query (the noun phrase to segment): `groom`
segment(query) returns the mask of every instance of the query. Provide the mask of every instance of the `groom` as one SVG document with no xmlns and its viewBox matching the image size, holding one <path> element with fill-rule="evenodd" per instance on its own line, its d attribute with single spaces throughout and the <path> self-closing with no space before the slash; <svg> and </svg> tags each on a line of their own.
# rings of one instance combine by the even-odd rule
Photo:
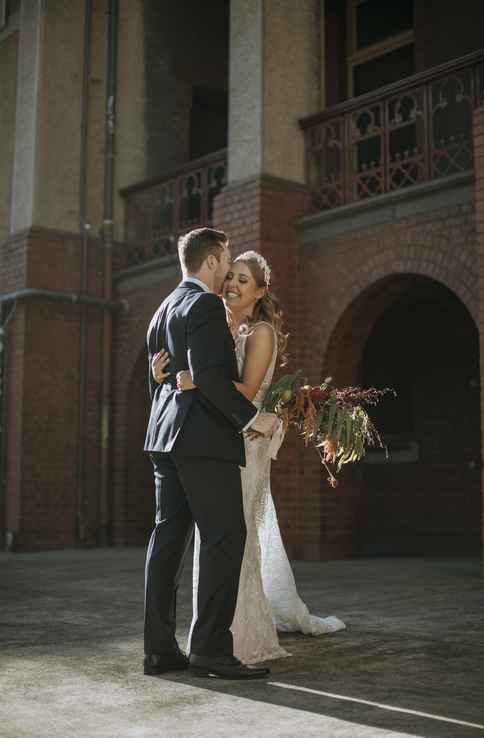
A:
<svg viewBox="0 0 484 738">
<path fill-rule="evenodd" d="M 239 578 L 246 537 L 239 466 L 245 465 L 243 431 L 249 428 L 265 433 L 270 428 L 270 419 L 257 411 L 254 405 L 235 389 L 233 382 L 239 380 L 233 342 L 219 295 L 230 264 L 230 253 L 225 232 L 200 227 L 180 238 L 178 246 L 183 280 L 163 302 L 153 317 L 148 330 L 149 386 L 152 403 L 145 445 L 154 466 L 156 502 L 156 523 L 147 550 L 145 588 L 145 648 L 144 673 L 151 675 L 186 668 L 199 675 L 238 679 L 260 678 L 269 674 L 268 669 L 245 666 L 233 656 L 233 644 L 230 630 L 235 610 Z M 176 594 L 184 559 L 191 540 L 195 521 L 201 535 L 197 618 L 192 634 L 189 660 L 180 650 L 175 637 Z M 170 353 L 170 376 L 159 386 L 151 376 L 151 360 L 163 348 Z M 186 392 L 177 391 L 176 372 L 188 368 L 198 389 Z"/>
</svg>

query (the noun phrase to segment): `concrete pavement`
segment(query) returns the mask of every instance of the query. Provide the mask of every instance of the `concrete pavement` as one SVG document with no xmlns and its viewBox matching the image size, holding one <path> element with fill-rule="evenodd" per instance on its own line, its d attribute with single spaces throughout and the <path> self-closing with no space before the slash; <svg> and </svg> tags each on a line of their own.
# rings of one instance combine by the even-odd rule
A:
<svg viewBox="0 0 484 738">
<path fill-rule="evenodd" d="M 0 738 L 224 738 L 412 738 L 484 738 L 484 581 L 479 575 L 479 561 L 470 559 L 380 559 L 294 564 L 299 591 L 313 612 L 323 615 L 336 614 L 346 621 L 348 630 L 316 638 L 294 635 L 282 636 L 283 645 L 294 655 L 272 663 L 272 674 L 268 682 L 246 683 L 196 679 L 184 673 L 149 679 L 141 674 L 143 575 L 144 551 L 137 549 L 108 549 L 27 554 L 0 554 Z M 179 597 L 179 641 L 185 644 L 190 616 L 190 573 L 187 566 Z"/>
</svg>

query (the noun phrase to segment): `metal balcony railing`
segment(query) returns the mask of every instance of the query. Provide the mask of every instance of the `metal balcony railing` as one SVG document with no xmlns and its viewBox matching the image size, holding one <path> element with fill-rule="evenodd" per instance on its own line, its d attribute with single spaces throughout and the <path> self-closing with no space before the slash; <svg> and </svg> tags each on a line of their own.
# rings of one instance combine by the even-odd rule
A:
<svg viewBox="0 0 484 738">
<path fill-rule="evenodd" d="M 315 211 L 327 210 L 458 173 L 471 171 L 473 167 L 473 109 L 484 103 L 484 51 L 479 51 L 363 96 L 353 99 L 301 121 L 306 143 L 306 175 Z"/>
<path fill-rule="evenodd" d="M 126 243 L 116 250 L 114 270 L 118 271 L 171 254 L 176 253 L 177 239 L 184 232 L 201 225 L 210 225 L 212 221 L 214 199 L 226 183 L 227 160 L 226 149 L 189 162 L 168 175 L 128 187 L 121 192 L 126 202 L 125 215 Z"/>
</svg>

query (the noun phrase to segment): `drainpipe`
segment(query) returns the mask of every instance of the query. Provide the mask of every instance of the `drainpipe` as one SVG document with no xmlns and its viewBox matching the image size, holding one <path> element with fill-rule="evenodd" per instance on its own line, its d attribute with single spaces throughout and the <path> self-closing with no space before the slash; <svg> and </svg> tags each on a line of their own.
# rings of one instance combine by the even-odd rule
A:
<svg viewBox="0 0 484 738">
<path fill-rule="evenodd" d="M 24 288 L 13 292 L 0 294 L 0 306 L 9 304 L 33 298 L 45 299 L 58 302 L 70 303 L 77 305 L 96 307 L 107 310 L 115 310 L 121 308 L 127 310 L 129 306 L 128 301 L 124 299 L 110 300 L 72 293 L 67 292 L 33 288 Z M 9 322 L 9 316 L 6 321 Z"/>
<path fill-rule="evenodd" d="M 107 312 L 119 309 L 128 310 L 129 304 L 125 299 L 109 300 L 65 292 L 31 288 L 25 288 L 13 292 L 0 294 L 0 506 L 0 522 L 3 527 L 6 522 L 6 476 L 7 396 L 7 327 L 13 316 L 19 302 L 34 299 L 42 299 L 101 309 Z M 5 531 L 5 548 L 10 551 L 14 543 L 12 531 Z"/>
<path fill-rule="evenodd" d="M 6 530 L 6 458 L 7 445 L 6 443 L 7 403 L 7 355 L 6 328 L 15 311 L 16 303 L 14 302 L 7 313 L 6 306 L 0 303 L 0 419 L 0 519 L 2 527 L 0 534 L 2 541 L 2 545 L 7 550 L 13 549 L 13 532 Z"/>
<path fill-rule="evenodd" d="M 103 227 L 104 264 L 104 300 L 112 301 L 112 262 L 113 240 L 113 221 L 115 142 L 116 91 L 117 73 L 117 46 L 118 0 L 107 0 L 107 53 L 105 130 L 104 185 Z M 111 313 L 106 311 L 103 316 L 102 382 L 101 450 L 98 545 L 108 545 L 111 541 L 111 504 L 109 484 L 111 435 L 112 340 L 113 326 Z"/>
<path fill-rule="evenodd" d="M 88 283 L 88 238 L 90 226 L 87 220 L 88 129 L 89 109 L 89 96 L 91 69 L 92 0 L 85 0 L 84 7 L 84 49 L 81 109 L 80 164 L 79 197 L 79 223 L 81 244 L 80 283 L 80 296 L 86 296 Z M 82 305 L 80 320 L 79 373 L 79 395 L 77 481 L 75 497 L 75 537 L 77 545 L 83 546 L 86 540 L 85 498 L 86 436 L 85 430 L 86 422 L 87 384 L 87 311 L 85 305 Z"/>
</svg>

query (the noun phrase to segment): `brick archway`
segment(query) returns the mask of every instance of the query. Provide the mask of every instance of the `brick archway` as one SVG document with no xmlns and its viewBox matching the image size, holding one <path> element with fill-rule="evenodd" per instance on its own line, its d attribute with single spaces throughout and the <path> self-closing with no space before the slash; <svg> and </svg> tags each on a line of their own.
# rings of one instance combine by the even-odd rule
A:
<svg viewBox="0 0 484 738">
<path fill-rule="evenodd" d="M 326 323 L 327 335 L 317 376 L 332 375 L 338 385 L 361 383 L 360 368 L 363 351 L 370 335 L 383 314 L 417 287 L 424 290 L 428 288 L 449 295 L 468 322 L 474 335 L 473 350 L 477 365 L 476 376 L 479 377 L 478 345 L 476 313 L 477 299 L 468 288 L 466 279 L 458 279 L 442 267 L 438 269 L 429 262 L 416 273 L 416 266 L 409 261 L 401 260 L 399 273 L 394 260 L 390 273 L 383 268 L 372 270 L 372 276 L 380 275 L 375 282 L 362 272 L 347 278 L 346 289 L 340 289 L 340 299 L 332 302 L 332 309 Z M 326 558 L 351 556 L 359 552 L 355 546 L 355 532 L 361 524 L 359 516 L 365 489 L 365 472 L 367 468 L 361 465 L 345 471 L 340 488 L 335 492 L 323 489 L 319 467 L 311 460 L 311 472 L 305 463 L 304 485 L 313 480 L 312 500 L 319 498 L 319 520 L 321 540 L 321 557 Z M 425 489 L 424 474 L 434 479 L 438 487 L 446 477 L 447 472 L 434 465 L 431 472 L 423 468 L 409 472 L 409 466 L 398 469 L 400 475 L 406 474 L 407 484 L 414 488 Z M 479 518 L 480 482 L 477 468 L 470 482 L 462 482 L 463 498 L 471 498 L 470 506 L 475 517 Z M 479 459 L 480 447 L 479 431 L 474 432 L 474 442 L 478 444 L 473 454 Z M 457 480 L 461 474 L 459 470 L 449 470 Z M 307 508 L 314 520 L 314 503 Z M 462 554 L 476 553 L 473 548 L 468 552 L 462 545 Z M 394 486 L 387 469 L 387 483 Z M 448 554 L 460 553 L 457 547 Z M 427 553 L 433 552 L 430 545 Z M 422 477 L 416 482 L 419 473 Z"/>
<path fill-rule="evenodd" d="M 447 288 L 460 299 L 477 326 L 478 302 L 476 276 L 470 263 L 462 262 L 458 267 L 442 263 L 442 256 L 434 253 L 415 257 L 412 250 L 408 248 L 408 252 L 387 261 L 369 262 L 365 268 L 347 273 L 339 286 L 339 293 L 331 311 L 332 320 L 327 327 L 328 335 L 322 373 L 331 373 L 337 365 L 342 343 L 342 335 L 348 334 L 360 344 L 364 341 L 379 312 L 407 288 L 407 284 L 416 277 L 428 278 Z"/>
</svg>

